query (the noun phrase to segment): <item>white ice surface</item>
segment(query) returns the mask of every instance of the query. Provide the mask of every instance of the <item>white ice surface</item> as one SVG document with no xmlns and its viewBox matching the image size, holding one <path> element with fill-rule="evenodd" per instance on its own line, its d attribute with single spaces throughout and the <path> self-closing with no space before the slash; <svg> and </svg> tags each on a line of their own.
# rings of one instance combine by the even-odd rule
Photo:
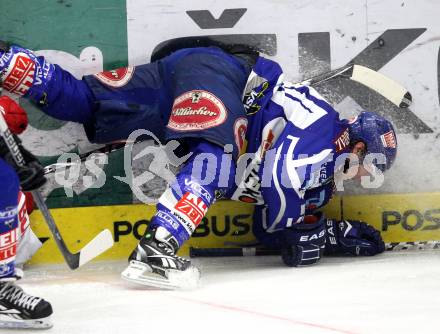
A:
<svg viewBox="0 0 440 334">
<path fill-rule="evenodd" d="M 192 259 L 202 270 L 201 286 L 195 291 L 162 291 L 135 286 L 121 280 L 118 275 L 125 268 L 126 262 L 89 264 L 77 271 L 69 271 L 65 266 L 29 268 L 21 285 L 30 293 L 42 296 L 51 302 L 54 309 L 53 321 L 55 326 L 44 333 L 76 334 L 151 333 L 204 333 L 251 333 L 279 334 L 290 333 L 350 333 L 355 334 L 440 333 L 440 251 L 408 251 L 404 252 L 391 252 L 371 258 L 325 258 L 319 265 L 305 268 L 286 268 L 278 257 L 216 258 Z M 1 333 L 29 333 L 29 331 L 15 331 L 0 330 Z"/>
</svg>

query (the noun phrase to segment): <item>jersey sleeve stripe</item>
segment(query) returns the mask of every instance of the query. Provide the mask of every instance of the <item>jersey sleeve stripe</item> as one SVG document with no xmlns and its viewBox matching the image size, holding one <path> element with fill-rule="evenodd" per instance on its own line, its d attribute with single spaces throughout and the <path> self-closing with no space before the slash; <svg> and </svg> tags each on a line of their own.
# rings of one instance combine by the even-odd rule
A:
<svg viewBox="0 0 440 334">
<path fill-rule="evenodd" d="M 334 111 L 334 108 L 316 91 L 313 87 L 307 86 L 298 86 L 294 87 L 291 87 L 296 91 L 297 91 L 303 95 L 309 100 L 313 102 L 314 104 L 327 111 L 327 112 L 332 111 Z"/>
</svg>

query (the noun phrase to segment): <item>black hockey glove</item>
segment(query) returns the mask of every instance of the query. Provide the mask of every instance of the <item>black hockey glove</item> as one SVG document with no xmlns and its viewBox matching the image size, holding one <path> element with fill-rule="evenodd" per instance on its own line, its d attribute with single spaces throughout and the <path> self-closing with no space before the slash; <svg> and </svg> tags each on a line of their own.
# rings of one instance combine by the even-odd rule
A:
<svg viewBox="0 0 440 334">
<path fill-rule="evenodd" d="M 0 136 L 0 157 L 4 159 L 5 161 L 15 169 L 20 180 L 21 187 L 23 191 L 31 191 L 39 188 L 45 184 L 46 180 L 43 168 L 38 160 L 34 155 L 24 148 L 21 144 L 21 141 L 15 134 L 14 137 L 26 163 L 25 166 L 18 166 L 15 161 L 10 151 L 3 138 Z"/>
<path fill-rule="evenodd" d="M 366 256 L 372 256 L 381 253 L 385 250 L 385 245 L 381 237 L 380 232 L 373 227 L 364 222 L 351 220 L 338 221 L 331 219 L 327 219 L 326 226 L 327 231 L 326 240 L 325 255 L 343 255 Z"/>
<path fill-rule="evenodd" d="M 282 234 L 283 244 L 281 251 L 282 261 L 288 266 L 294 267 L 311 265 L 316 263 L 321 259 L 325 245 L 325 223 L 326 219 L 320 211 L 319 213 L 305 216 L 303 222 L 292 227 L 281 231 Z"/>
</svg>

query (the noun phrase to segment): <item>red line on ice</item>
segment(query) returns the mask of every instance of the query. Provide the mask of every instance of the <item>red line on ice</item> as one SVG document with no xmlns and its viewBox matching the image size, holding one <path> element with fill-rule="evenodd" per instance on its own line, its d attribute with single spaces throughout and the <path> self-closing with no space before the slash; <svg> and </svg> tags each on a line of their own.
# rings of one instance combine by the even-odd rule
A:
<svg viewBox="0 0 440 334">
<path fill-rule="evenodd" d="M 228 310 L 233 311 L 240 312 L 273 319 L 280 320 L 292 323 L 296 325 L 301 325 L 305 326 L 318 328 L 340 333 L 349 334 L 357 334 L 351 331 L 340 329 L 334 328 L 329 326 L 312 323 L 301 321 L 279 316 L 264 313 L 256 311 L 249 310 L 237 307 L 220 304 L 198 300 L 173 295 L 172 297 L 178 299 L 190 302 Z"/>
</svg>

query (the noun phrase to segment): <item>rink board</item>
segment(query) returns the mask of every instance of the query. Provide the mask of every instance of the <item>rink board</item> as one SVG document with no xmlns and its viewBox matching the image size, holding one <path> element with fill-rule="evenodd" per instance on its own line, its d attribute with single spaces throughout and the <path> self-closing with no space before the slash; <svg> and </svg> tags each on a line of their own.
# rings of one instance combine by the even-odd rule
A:
<svg viewBox="0 0 440 334">
<path fill-rule="evenodd" d="M 405 194 L 371 195 L 335 197 L 326 208 L 327 217 L 337 218 L 356 219 L 366 221 L 380 230 L 386 242 L 426 240 L 440 240 L 440 193 Z M 63 237 L 71 251 L 76 251 L 82 247 L 100 231 L 107 228 L 112 232 L 115 242 L 114 247 L 96 259 L 99 260 L 111 260 L 126 259 L 142 235 L 148 223 L 155 211 L 155 207 L 141 204 L 55 209 L 51 211 Z M 180 251 L 180 255 L 187 256 L 189 247 L 226 247 L 255 240 L 251 228 L 253 206 L 231 201 L 220 201 L 213 206 L 192 237 Z M 41 248 L 30 262 L 35 264 L 64 262 L 39 211 L 35 211 L 31 216 L 31 222 L 35 232 L 41 238 L 46 240 Z"/>
</svg>

